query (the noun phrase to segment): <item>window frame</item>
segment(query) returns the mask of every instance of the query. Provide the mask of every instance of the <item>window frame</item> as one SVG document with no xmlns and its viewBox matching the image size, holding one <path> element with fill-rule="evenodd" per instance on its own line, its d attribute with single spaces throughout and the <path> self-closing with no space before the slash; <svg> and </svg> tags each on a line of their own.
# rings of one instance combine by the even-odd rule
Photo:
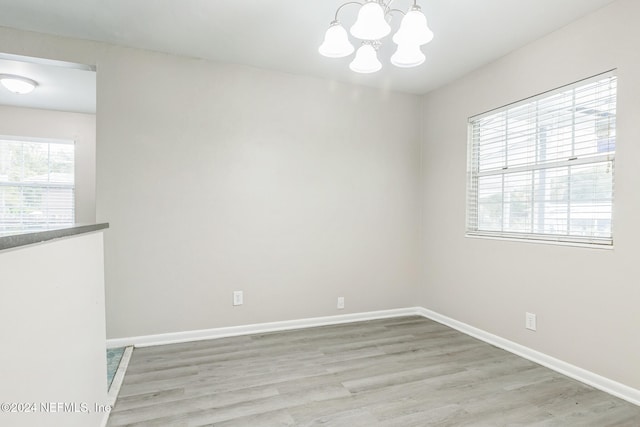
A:
<svg viewBox="0 0 640 427">
<path fill-rule="evenodd" d="M 474 122 L 503 112 L 507 113 L 517 107 L 531 105 L 540 100 L 605 79 L 614 79 L 616 83 L 614 127 L 617 127 L 617 108 L 618 90 L 616 69 L 584 79 L 524 99 L 468 118 L 467 155 L 467 179 L 465 207 L 466 211 L 465 237 L 487 239 L 579 246 L 608 249 L 613 248 L 614 229 L 613 225 L 615 193 L 615 167 L 616 149 L 599 154 L 566 158 L 561 160 L 539 163 L 537 159 L 522 165 L 508 167 L 507 153 L 509 136 L 505 136 L 505 167 L 480 171 L 480 156 L 476 154 L 477 144 L 474 138 Z M 566 234 L 504 231 L 504 210 L 501 216 L 502 231 L 485 230 L 479 229 L 479 179 L 488 176 L 515 176 L 519 173 L 532 172 L 532 184 L 537 171 L 566 168 L 569 177 L 573 166 L 590 165 L 596 166 L 606 164 L 610 167 L 611 177 L 611 196 L 610 237 L 580 236 L 572 235 L 569 227 Z M 501 204 L 504 209 L 505 188 L 503 178 L 503 186 L 501 192 Z M 572 116 L 572 128 L 575 133 L 575 121 L 577 110 L 574 110 Z M 571 148 L 575 149 L 576 139 L 573 133 L 571 139 Z M 539 128 L 536 122 L 535 130 L 536 142 L 539 136 Z M 617 134 L 614 129 L 615 140 L 617 140 Z"/>
</svg>

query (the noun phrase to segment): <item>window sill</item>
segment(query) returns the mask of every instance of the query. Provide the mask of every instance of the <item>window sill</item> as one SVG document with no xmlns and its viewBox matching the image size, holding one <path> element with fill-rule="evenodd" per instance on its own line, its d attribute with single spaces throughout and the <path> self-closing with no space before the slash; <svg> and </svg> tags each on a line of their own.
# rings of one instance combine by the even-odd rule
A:
<svg viewBox="0 0 640 427">
<path fill-rule="evenodd" d="M 507 237 L 476 234 L 472 234 L 466 233 L 464 237 L 472 239 L 480 239 L 493 240 L 534 244 L 538 244 L 558 246 L 564 246 L 611 251 L 614 250 L 614 244 L 608 244 L 587 243 L 579 242 L 570 242 L 550 240 Z"/>
</svg>

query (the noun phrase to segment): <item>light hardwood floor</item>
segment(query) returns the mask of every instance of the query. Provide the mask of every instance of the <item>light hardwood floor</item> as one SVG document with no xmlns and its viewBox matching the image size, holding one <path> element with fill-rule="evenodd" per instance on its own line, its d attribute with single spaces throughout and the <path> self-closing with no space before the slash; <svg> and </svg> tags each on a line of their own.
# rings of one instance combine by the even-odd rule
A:
<svg viewBox="0 0 640 427">
<path fill-rule="evenodd" d="M 135 349 L 117 401 L 109 420 L 109 426 L 319 426 L 373 427 L 378 426 L 640 426 L 640 408 L 514 355 L 422 317 L 405 317 L 291 331 Z"/>
</svg>

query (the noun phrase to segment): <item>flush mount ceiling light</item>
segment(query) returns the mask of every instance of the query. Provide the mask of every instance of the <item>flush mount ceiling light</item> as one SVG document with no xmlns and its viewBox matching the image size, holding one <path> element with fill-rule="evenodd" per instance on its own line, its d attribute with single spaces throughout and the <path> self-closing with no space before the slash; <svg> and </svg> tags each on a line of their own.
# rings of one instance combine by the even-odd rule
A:
<svg viewBox="0 0 640 427">
<path fill-rule="evenodd" d="M 31 79 L 24 77 L 15 75 L 5 74 L 0 74 L 0 82 L 5 88 L 14 93 L 19 94 L 27 94 L 33 91 L 37 87 L 38 83 Z"/>
<path fill-rule="evenodd" d="M 431 41 L 434 36 L 427 24 L 427 20 L 416 0 L 406 13 L 398 9 L 391 8 L 392 0 L 365 0 L 364 3 L 355 1 L 343 3 L 336 11 L 334 20 L 331 22 L 319 51 L 323 56 L 334 58 L 341 58 L 351 55 L 355 49 L 349 39 L 348 34 L 338 19 L 339 13 L 344 6 L 356 4 L 360 6 L 356 22 L 350 28 L 350 34 L 361 42 L 354 59 L 350 64 L 350 69 L 355 72 L 362 73 L 372 73 L 381 69 L 382 65 L 377 57 L 377 52 L 382 43 L 382 39 L 391 34 L 391 22 L 394 14 L 403 14 L 399 28 L 391 39 L 397 46 L 396 51 L 391 58 L 390 62 L 397 67 L 406 68 L 420 66 L 425 60 L 425 56 L 421 50 L 421 46 Z"/>
</svg>

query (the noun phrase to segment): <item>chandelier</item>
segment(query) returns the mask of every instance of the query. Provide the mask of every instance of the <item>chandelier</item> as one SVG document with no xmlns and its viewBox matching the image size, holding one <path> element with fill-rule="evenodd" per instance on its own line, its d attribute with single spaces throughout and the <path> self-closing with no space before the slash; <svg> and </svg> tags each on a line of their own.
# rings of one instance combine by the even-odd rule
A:
<svg viewBox="0 0 640 427">
<path fill-rule="evenodd" d="M 349 66 L 352 71 L 360 73 L 373 73 L 381 69 L 382 65 L 377 56 L 378 49 L 382 44 L 381 40 L 391 33 L 390 23 L 394 14 L 399 13 L 403 15 L 398 31 L 393 35 L 392 40 L 397 46 L 395 53 L 390 57 L 390 62 L 397 67 L 406 68 L 420 66 L 425 60 L 425 56 L 421 50 L 421 46 L 431 41 L 434 36 L 427 24 L 427 20 L 415 0 L 407 13 L 391 7 L 394 0 L 365 0 L 364 3 L 355 1 L 343 3 L 336 11 L 334 19 L 327 30 L 322 44 L 319 48 L 319 54 L 331 58 L 341 58 L 351 55 L 355 49 L 349 39 L 347 32 L 338 19 L 339 13 L 344 6 L 356 4 L 360 6 L 356 22 L 350 28 L 351 35 L 360 40 L 361 44 Z"/>
</svg>

